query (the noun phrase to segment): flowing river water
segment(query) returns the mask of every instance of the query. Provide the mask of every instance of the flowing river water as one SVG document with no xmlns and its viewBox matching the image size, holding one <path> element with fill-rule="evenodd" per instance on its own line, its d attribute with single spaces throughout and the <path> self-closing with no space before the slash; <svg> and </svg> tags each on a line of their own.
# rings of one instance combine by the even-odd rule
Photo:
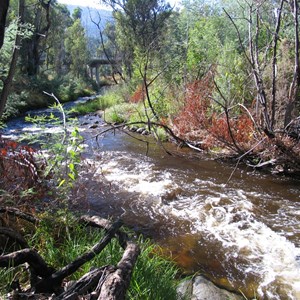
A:
<svg viewBox="0 0 300 300">
<path fill-rule="evenodd" d="M 249 298 L 255 296 L 259 299 L 300 299 L 300 180 L 259 173 L 241 166 L 234 173 L 228 184 L 227 182 L 235 166 L 231 164 L 217 162 L 207 157 L 195 158 L 194 153 L 186 149 L 177 149 L 172 143 L 165 146 L 177 155 L 170 156 L 156 144 L 154 140 L 149 139 L 149 149 L 145 144 L 121 132 L 109 132 L 95 140 L 94 135 L 107 128 L 98 116 L 79 117 L 80 130 L 85 139 L 86 147 L 83 156 L 88 167 L 81 171 L 82 177 L 80 187 L 75 196 L 84 203 L 84 207 L 105 217 L 122 218 L 126 224 L 138 231 L 150 236 L 163 248 L 166 254 L 171 254 L 178 264 L 188 273 L 198 272 L 204 274 L 217 284 L 233 291 L 241 291 Z M 30 125 L 20 119 L 11 121 L 3 133 L 8 137 L 20 131 L 34 131 Z"/>
</svg>

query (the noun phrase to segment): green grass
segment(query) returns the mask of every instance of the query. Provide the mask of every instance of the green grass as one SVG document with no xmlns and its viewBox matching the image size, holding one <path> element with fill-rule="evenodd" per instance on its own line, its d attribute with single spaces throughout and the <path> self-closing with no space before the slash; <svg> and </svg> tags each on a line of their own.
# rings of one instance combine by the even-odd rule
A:
<svg viewBox="0 0 300 300">
<path fill-rule="evenodd" d="M 132 103 L 120 103 L 122 104 L 118 104 L 111 107 L 106 110 L 104 116 L 104 120 L 109 123 L 123 123 L 128 122 L 131 117 L 134 113 L 136 109 L 136 104 Z"/>
<path fill-rule="evenodd" d="M 104 231 L 83 227 L 78 225 L 73 217 L 68 214 L 61 213 L 55 217 L 45 214 L 43 220 L 30 240 L 30 246 L 36 249 L 46 261 L 50 265 L 57 269 L 61 268 L 85 252 L 90 250 L 92 246 L 98 242 L 104 235 Z M 131 283 L 127 293 L 126 299 L 147 299 L 151 300 L 168 299 L 176 299 L 176 288 L 177 282 L 176 278 L 178 271 L 174 263 L 168 260 L 164 259 L 156 253 L 154 245 L 148 240 L 141 238 L 137 241 L 140 246 L 141 253 L 138 259 L 133 273 Z M 117 240 L 113 239 L 107 247 L 98 255 L 92 260 L 83 266 L 68 279 L 75 280 L 81 277 L 93 267 L 100 267 L 106 265 L 117 265 L 122 256 L 124 250 L 120 246 Z M 7 288 L 13 279 L 21 279 L 20 282 L 25 285 L 29 279 L 24 268 L 19 267 L 18 268 L 0 269 L 0 295 L 5 295 L 7 292 Z"/>
<path fill-rule="evenodd" d="M 139 242 L 142 251 L 135 267 L 128 293 L 128 299 L 149 299 L 149 300 L 177 299 L 176 287 L 179 282 L 175 279 L 178 272 L 178 270 L 174 263 L 162 257 L 157 254 L 157 246 L 153 245 L 150 240 L 144 240 L 140 237 Z"/>
<path fill-rule="evenodd" d="M 115 87 L 109 88 L 104 94 L 100 96 L 95 99 L 88 101 L 88 102 L 76 105 L 76 106 L 70 111 L 78 114 L 85 114 L 93 112 L 100 110 L 104 110 L 108 108 L 121 103 L 125 101 L 124 94 L 123 96 L 122 90 L 125 89 L 121 86 L 117 86 Z"/>
</svg>

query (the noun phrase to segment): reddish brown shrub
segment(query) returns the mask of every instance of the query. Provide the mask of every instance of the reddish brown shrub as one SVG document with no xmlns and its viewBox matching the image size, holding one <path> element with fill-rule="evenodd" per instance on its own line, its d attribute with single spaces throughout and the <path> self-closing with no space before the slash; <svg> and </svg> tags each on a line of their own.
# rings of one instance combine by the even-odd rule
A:
<svg viewBox="0 0 300 300">
<path fill-rule="evenodd" d="M 4 190 L 9 193 L 20 192 L 36 185 L 39 180 L 39 176 L 38 172 L 39 168 L 37 164 L 35 156 L 36 150 L 31 147 L 22 145 L 14 141 L 6 140 L 0 137 L 0 189 Z"/>
<path fill-rule="evenodd" d="M 143 86 L 141 85 L 140 85 L 133 94 L 130 98 L 130 102 L 135 103 L 137 103 L 143 101 L 145 98 L 145 91 Z"/>
<path fill-rule="evenodd" d="M 229 122 L 231 129 L 232 137 L 230 133 L 226 116 L 218 117 L 213 116 L 211 126 L 208 131 L 218 140 L 227 144 L 233 144 L 233 139 L 241 146 L 245 146 L 252 142 L 254 129 L 253 123 L 250 117 L 245 114 L 240 115 L 240 116 L 230 119 Z"/>
<path fill-rule="evenodd" d="M 211 102 L 210 98 L 212 94 L 213 90 L 213 84 L 212 75 L 214 75 L 210 72 L 205 76 L 201 80 L 195 81 L 187 85 L 186 90 L 183 107 L 179 114 L 173 121 L 173 125 L 174 125 L 179 136 L 183 136 L 192 132 L 207 129 L 210 123 L 210 120 L 208 115 L 208 111 Z"/>
</svg>

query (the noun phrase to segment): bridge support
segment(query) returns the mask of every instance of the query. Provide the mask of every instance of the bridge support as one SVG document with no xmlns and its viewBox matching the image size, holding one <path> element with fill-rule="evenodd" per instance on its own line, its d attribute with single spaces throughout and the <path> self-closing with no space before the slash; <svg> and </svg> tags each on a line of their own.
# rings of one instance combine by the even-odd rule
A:
<svg viewBox="0 0 300 300">
<path fill-rule="evenodd" d="M 94 80 L 94 76 L 95 78 L 95 80 L 98 86 L 100 86 L 100 77 L 99 70 L 100 66 L 105 65 L 116 65 L 119 61 L 111 59 L 111 60 L 104 59 L 98 58 L 94 58 L 93 60 L 92 58 L 88 64 L 90 77 Z"/>
</svg>

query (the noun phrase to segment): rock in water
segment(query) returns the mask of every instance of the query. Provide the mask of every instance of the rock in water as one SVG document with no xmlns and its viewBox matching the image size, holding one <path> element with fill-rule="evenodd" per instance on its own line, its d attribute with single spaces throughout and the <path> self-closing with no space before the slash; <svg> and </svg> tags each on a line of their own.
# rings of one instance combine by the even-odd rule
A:
<svg viewBox="0 0 300 300">
<path fill-rule="evenodd" d="M 216 286 L 211 282 L 202 276 L 197 276 L 192 279 L 185 280 L 179 285 L 177 289 L 179 297 L 179 299 L 204 300 L 243 300 L 243 297 L 220 288 Z"/>
</svg>

